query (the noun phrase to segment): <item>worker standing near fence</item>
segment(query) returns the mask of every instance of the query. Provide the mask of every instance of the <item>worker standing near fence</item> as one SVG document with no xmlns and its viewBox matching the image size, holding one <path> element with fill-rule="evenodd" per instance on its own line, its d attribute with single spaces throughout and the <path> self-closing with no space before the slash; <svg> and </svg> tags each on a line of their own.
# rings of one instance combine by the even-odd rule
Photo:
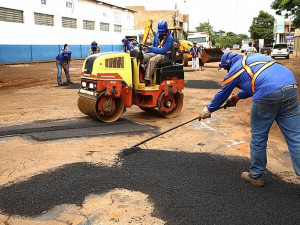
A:
<svg viewBox="0 0 300 225">
<path fill-rule="evenodd" d="M 100 47 L 96 41 L 93 41 L 91 44 L 90 48 L 89 49 L 89 55 L 97 54 L 100 53 L 101 50 Z"/>
<path fill-rule="evenodd" d="M 192 49 L 191 47 L 189 51 L 189 52 L 192 56 L 192 69 L 195 70 L 195 69 L 199 71 L 199 54 L 202 55 L 202 51 L 201 51 L 200 47 L 197 47 L 197 43 L 195 42 L 194 41 Z M 202 67 L 202 63 L 201 66 L 201 71 L 203 70 Z"/>
<path fill-rule="evenodd" d="M 266 169 L 267 161 L 267 152 L 266 154 L 268 135 L 271 127 L 274 121 L 276 121 L 282 132 L 287 144 L 295 172 L 300 177 L 300 117 L 299 100 L 297 83 L 293 74 L 289 69 L 273 60 L 269 57 L 259 54 L 246 55 L 242 56 L 235 53 L 228 52 L 224 54 L 221 59 L 221 63 L 219 69 L 224 68 L 228 73 L 222 83 L 222 88 L 214 97 L 210 104 L 206 105 L 200 114 L 199 119 L 203 119 L 211 117 L 211 113 L 216 110 L 226 101 L 226 106 L 236 106 L 236 103 L 241 99 L 252 97 L 251 116 L 251 136 L 250 147 L 251 163 L 250 172 L 243 172 L 240 177 L 256 186 L 264 186 L 263 173 Z M 236 95 L 231 95 L 232 90 L 237 87 L 242 90 Z"/>
</svg>

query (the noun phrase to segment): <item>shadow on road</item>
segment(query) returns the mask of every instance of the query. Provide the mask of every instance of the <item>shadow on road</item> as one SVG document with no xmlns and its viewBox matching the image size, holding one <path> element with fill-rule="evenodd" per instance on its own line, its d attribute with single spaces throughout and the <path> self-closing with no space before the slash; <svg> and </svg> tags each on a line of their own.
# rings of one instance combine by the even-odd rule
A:
<svg viewBox="0 0 300 225">
<path fill-rule="evenodd" d="M 153 202 L 155 209 L 152 215 L 162 219 L 169 224 L 290 224 L 299 224 L 300 216 L 299 212 L 300 204 L 300 185 L 285 182 L 267 171 L 265 176 L 266 184 L 264 188 L 254 186 L 241 180 L 240 173 L 247 170 L 249 166 L 249 159 L 237 157 L 227 157 L 202 153 L 173 152 L 158 150 L 142 150 L 125 156 L 121 160 L 122 164 L 109 167 L 84 163 L 69 164 L 50 173 L 37 175 L 27 181 L 9 186 L 0 188 L 0 208 L 3 213 L 10 215 L 18 215 L 30 217 L 39 215 L 46 211 L 51 210 L 54 206 L 66 203 L 80 205 L 89 194 L 102 194 L 116 188 L 120 188 L 142 192 L 149 195 L 149 200 Z"/>
</svg>

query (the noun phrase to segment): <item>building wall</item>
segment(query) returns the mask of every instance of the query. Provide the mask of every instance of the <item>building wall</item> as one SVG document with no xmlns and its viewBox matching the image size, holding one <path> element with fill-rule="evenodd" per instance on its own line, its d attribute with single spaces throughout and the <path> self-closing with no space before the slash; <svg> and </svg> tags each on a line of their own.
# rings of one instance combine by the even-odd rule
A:
<svg viewBox="0 0 300 225">
<path fill-rule="evenodd" d="M 129 9 L 138 12 L 134 14 L 134 28 L 138 30 L 144 29 L 147 21 L 148 19 L 152 19 L 154 24 L 153 29 L 156 30 L 158 21 L 162 20 L 162 19 L 166 21 L 167 22 L 169 26 L 175 26 L 174 21 L 174 14 L 175 16 L 174 10 L 165 10 L 147 11 L 144 6 L 127 6 L 125 7 Z M 188 22 L 189 16 L 187 15 L 182 14 L 178 13 L 178 17 L 179 25 L 184 26 L 188 28 Z"/>
<path fill-rule="evenodd" d="M 134 12 L 120 7 L 99 2 L 95 0 L 8 0 L 0 0 L 0 7 L 14 9 L 23 11 L 23 23 L 8 22 L 0 21 L 1 38 L 0 39 L 0 63 L 32 61 L 51 60 L 55 59 L 56 55 L 60 52 L 61 46 L 67 43 L 72 53 L 72 58 L 81 58 L 87 56 L 89 46 L 92 41 L 96 41 L 100 45 L 102 52 L 118 50 L 122 50 L 121 40 L 124 36 L 123 30 L 133 29 L 134 25 Z M 34 19 L 35 12 L 54 16 L 54 26 L 36 25 Z M 68 28 L 62 27 L 62 17 L 77 18 L 77 28 Z M 95 21 L 95 30 L 90 30 L 83 29 L 83 20 Z M 109 31 L 100 31 L 100 22 L 109 23 Z M 114 32 L 114 24 L 122 25 L 122 32 Z"/>
<path fill-rule="evenodd" d="M 295 38 L 294 49 L 294 53 L 293 51 L 294 56 L 300 58 L 300 29 L 296 29 L 295 32 Z"/>
</svg>

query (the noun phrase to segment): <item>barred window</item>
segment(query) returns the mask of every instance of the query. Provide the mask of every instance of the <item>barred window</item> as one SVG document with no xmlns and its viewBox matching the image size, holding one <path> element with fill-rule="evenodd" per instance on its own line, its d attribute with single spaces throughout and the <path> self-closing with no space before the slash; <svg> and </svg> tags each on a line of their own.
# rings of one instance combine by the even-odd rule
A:
<svg viewBox="0 0 300 225">
<path fill-rule="evenodd" d="M 109 31 L 109 23 L 106 23 L 100 22 L 100 30 L 103 31 Z"/>
<path fill-rule="evenodd" d="M 122 32 L 122 25 L 116 25 L 115 23 L 114 27 L 114 31 L 117 32 Z"/>
<path fill-rule="evenodd" d="M 83 20 L 83 29 L 91 30 L 95 30 L 95 21 Z"/>
<path fill-rule="evenodd" d="M 111 58 L 105 59 L 105 67 L 110 68 L 124 68 L 124 57 L 113 57 L 115 58 Z"/>
<path fill-rule="evenodd" d="M 69 28 L 77 28 L 77 19 L 65 17 L 62 17 L 62 27 Z"/>
<path fill-rule="evenodd" d="M 35 11 L 34 16 L 35 24 L 39 25 L 54 26 L 54 16 L 52 15 L 37 13 Z"/>
<path fill-rule="evenodd" d="M 24 23 L 23 18 L 23 11 L 19 10 L 12 9 L 1 7 L 0 8 L 0 21 L 10 22 L 23 23 Z"/>
</svg>

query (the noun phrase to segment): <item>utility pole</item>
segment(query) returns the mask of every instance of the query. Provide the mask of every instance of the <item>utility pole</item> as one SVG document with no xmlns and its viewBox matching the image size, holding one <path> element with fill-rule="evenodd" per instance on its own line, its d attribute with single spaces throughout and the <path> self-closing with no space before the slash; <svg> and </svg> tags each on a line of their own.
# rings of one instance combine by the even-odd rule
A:
<svg viewBox="0 0 300 225">
<path fill-rule="evenodd" d="M 178 1 L 176 0 L 175 1 L 175 18 L 174 25 L 177 26 L 178 26 L 178 12 L 177 5 Z"/>
</svg>

